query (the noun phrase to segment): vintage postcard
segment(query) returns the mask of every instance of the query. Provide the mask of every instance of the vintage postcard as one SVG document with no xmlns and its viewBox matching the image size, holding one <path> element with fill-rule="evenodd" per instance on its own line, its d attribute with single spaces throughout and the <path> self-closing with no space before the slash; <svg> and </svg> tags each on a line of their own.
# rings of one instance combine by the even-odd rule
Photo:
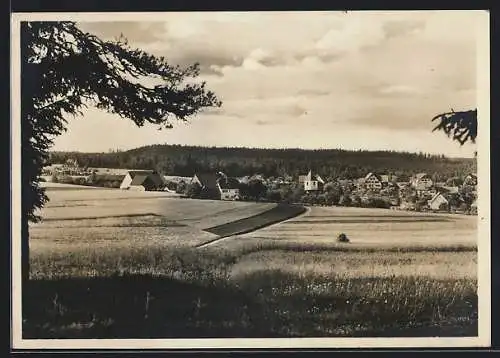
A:
<svg viewBox="0 0 500 358">
<path fill-rule="evenodd" d="M 359 11 L 291 12 L 45 13 L 12 13 L 12 134 L 12 327 L 14 348 L 118 348 L 122 349 L 157 348 L 284 348 L 486 347 L 490 342 L 489 12 L 485 11 Z"/>
</svg>

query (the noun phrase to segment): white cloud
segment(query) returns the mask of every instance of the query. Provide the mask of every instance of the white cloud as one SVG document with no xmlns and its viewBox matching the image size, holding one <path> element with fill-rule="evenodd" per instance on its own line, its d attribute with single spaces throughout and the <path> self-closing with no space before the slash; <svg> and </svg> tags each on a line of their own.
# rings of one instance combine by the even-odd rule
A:
<svg viewBox="0 0 500 358">
<path fill-rule="evenodd" d="M 355 52 L 367 46 L 375 46 L 385 40 L 385 34 L 382 27 L 384 22 L 378 22 L 366 21 L 363 17 L 358 15 L 353 17 L 352 19 L 344 19 L 341 25 L 331 29 L 319 40 L 316 42 L 315 46 L 318 50 L 327 52 L 328 53 L 334 53 Z"/>
<path fill-rule="evenodd" d="M 351 12 L 347 14 L 322 12 L 296 13 L 166 13 L 164 25 L 144 24 L 138 27 L 117 26 L 116 32 L 132 31 L 135 43 L 176 63 L 201 62 L 202 78 L 224 100 L 223 111 L 201 114 L 190 126 L 169 132 L 168 136 L 189 142 L 213 140 L 213 144 L 231 141 L 241 133 L 237 126 L 253 134 L 252 125 L 275 133 L 286 125 L 288 136 L 280 136 L 283 144 L 298 145 L 301 134 L 309 137 L 303 141 L 312 146 L 315 130 L 324 131 L 318 135 L 318 144 L 334 146 L 355 133 L 351 145 L 392 145 L 403 148 L 417 129 L 427 134 L 433 128 L 429 118 L 441 111 L 475 106 L 475 33 L 472 29 L 477 18 L 469 12 Z M 251 141 L 272 144 L 272 135 L 258 133 L 258 137 L 245 138 Z M 376 138 L 366 140 L 370 132 L 381 131 Z M 409 138 L 402 142 L 390 133 L 398 129 L 398 138 Z M 455 144 L 450 142 L 446 149 L 451 151 Z M 108 36 L 113 27 L 107 26 L 105 30 Z M 157 134 L 151 134 L 151 140 L 157 140 Z M 147 143 L 146 135 L 141 140 Z M 207 131 L 217 133 L 212 136 Z"/>
</svg>

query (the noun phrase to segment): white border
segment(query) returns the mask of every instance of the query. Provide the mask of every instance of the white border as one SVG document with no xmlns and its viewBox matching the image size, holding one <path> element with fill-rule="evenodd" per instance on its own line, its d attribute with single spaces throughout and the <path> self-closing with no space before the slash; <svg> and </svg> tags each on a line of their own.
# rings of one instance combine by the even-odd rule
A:
<svg viewBox="0 0 500 358">
<path fill-rule="evenodd" d="M 20 240 L 17 234 L 21 232 L 21 187 L 15 183 L 20 183 L 20 77 L 20 22 L 28 20 L 35 21 L 59 21 L 63 20 L 80 21 L 138 21 L 161 21 L 165 19 L 165 13 L 13 13 L 11 19 L 11 57 L 12 61 L 11 82 L 11 115 L 12 185 L 11 189 L 12 223 L 12 345 L 14 349 L 204 349 L 215 348 L 219 349 L 302 348 L 402 348 L 428 347 L 432 348 L 455 347 L 486 347 L 490 345 L 491 304 L 490 299 L 491 288 L 490 247 L 491 234 L 490 229 L 490 155 L 489 134 L 490 120 L 489 105 L 490 101 L 489 86 L 489 15 L 487 11 L 477 10 L 478 32 L 477 80 L 478 88 L 478 121 L 480 134 L 478 138 L 478 266 L 479 322 L 478 337 L 438 338 L 312 338 L 264 339 L 106 339 L 31 340 L 22 339 L 21 328 L 21 281 Z"/>
</svg>

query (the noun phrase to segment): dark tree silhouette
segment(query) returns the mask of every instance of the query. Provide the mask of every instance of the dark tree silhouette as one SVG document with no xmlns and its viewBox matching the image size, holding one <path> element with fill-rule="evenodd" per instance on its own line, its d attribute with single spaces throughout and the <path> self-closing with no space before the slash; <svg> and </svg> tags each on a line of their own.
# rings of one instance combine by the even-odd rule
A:
<svg viewBox="0 0 500 358">
<path fill-rule="evenodd" d="M 444 131 L 448 136 L 457 141 L 462 145 L 469 141 L 475 143 L 477 132 L 477 109 L 465 111 L 454 112 L 452 108 L 451 112 L 443 113 L 436 116 L 431 120 L 434 121 L 439 120 L 438 125 L 432 131 L 440 130 Z"/>
<path fill-rule="evenodd" d="M 38 221 L 37 209 L 41 209 L 48 199 L 39 184 L 39 177 L 54 138 L 65 131 L 67 115 L 79 116 L 85 107 L 92 105 L 131 120 L 139 127 L 149 122 L 162 128 L 171 128 L 174 120 L 187 121 L 189 117 L 208 107 L 221 106 L 220 102 L 213 92 L 207 90 L 204 83 L 194 81 L 199 74 L 198 64 L 184 67 L 170 65 L 165 58 L 151 55 L 139 49 L 131 49 L 123 35 L 113 41 L 104 41 L 94 35 L 81 31 L 74 22 L 23 22 L 21 26 L 22 156 L 22 212 L 23 220 L 22 247 L 23 279 L 29 279 L 29 244 L 28 221 Z"/>
</svg>

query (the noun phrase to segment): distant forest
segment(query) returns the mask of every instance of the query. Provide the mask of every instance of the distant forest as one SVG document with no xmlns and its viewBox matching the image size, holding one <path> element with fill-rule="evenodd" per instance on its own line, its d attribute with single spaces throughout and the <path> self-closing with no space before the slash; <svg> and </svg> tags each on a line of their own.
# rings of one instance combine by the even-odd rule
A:
<svg viewBox="0 0 500 358">
<path fill-rule="evenodd" d="M 451 177 L 462 177 L 471 172 L 476 172 L 476 160 L 471 158 L 448 158 L 442 155 L 388 151 L 353 151 L 334 149 L 306 150 L 302 149 L 268 149 L 246 148 L 209 147 L 171 145 L 152 145 L 129 150 L 104 153 L 51 152 L 48 164 L 64 163 L 68 158 L 77 159 L 80 166 L 135 169 L 155 169 L 164 175 L 191 176 L 196 172 L 205 171 L 222 171 L 231 176 L 244 176 L 258 173 L 270 177 L 275 177 L 289 175 L 294 177 L 306 173 L 309 169 L 327 179 L 352 179 L 361 177 L 370 172 L 399 175 L 402 179 L 418 172 L 425 172 L 434 176 L 434 180 L 445 180 Z"/>
</svg>

